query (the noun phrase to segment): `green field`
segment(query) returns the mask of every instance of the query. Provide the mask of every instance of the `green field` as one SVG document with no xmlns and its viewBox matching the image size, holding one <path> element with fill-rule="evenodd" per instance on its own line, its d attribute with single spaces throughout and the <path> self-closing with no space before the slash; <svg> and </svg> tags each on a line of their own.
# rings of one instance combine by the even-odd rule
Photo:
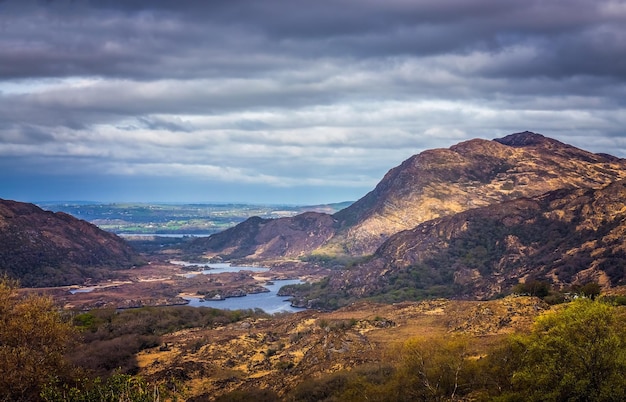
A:
<svg viewBox="0 0 626 402">
<path fill-rule="evenodd" d="M 276 218 L 292 216 L 307 211 L 323 212 L 332 214 L 348 206 L 351 202 L 310 206 L 277 205 L 227 204 L 176 204 L 154 203 L 96 203 L 74 202 L 40 202 L 39 206 L 44 209 L 56 212 L 61 211 L 90 222 L 105 230 L 118 234 L 127 235 L 145 235 L 149 234 L 172 235 L 192 235 L 196 236 L 209 235 L 231 227 L 253 216 L 258 216 L 264 218 Z"/>
</svg>

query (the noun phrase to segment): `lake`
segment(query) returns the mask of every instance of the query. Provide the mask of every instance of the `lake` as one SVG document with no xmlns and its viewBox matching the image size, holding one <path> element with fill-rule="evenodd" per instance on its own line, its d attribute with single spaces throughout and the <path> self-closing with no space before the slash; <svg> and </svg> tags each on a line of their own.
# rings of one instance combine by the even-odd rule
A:
<svg viewBox="0 0 626 402">
<path fill-rule="evenodd" d="M 227 298 L 223 300 L 208 300 L 201 303 L 200 298 L 188 297 L 184 298 L 189 301 L 189 306 L 198 307 L 212 307 L 212 308 L 233 310 L 242 309 L 253 309 L 257 308 L 261 309 L 267 313 L 272 314 L 280 312 L 295 312 L 304 310 L 305 309 L 292 307 L 286 296 L 277 296 L 278 289 L 284 285 L 303 283 L 297 279 L 295 280 L 274 280 L 272 285 L 264 285 L 270 292 L 259 293 L 253 294 L 249 294 L 243 297 L 237 297 Z"/>
<path fill-rule="evenodd" d="M 252 309 L 259 308 L 269 314 L 281 312 L 295 312 L 305 310 L 301 308 L 292 307 L 286 296 L 277 296 L 277 292 L 282 286 L 303 283 L 300 279 L 289 279 L 287 280 L 272 280 L 273 284 L 268 284 L 262 285 L 269 290 L 269 292 L 250 294 L 243 297 L 234 297 L 223 300 L 213 300 L 199 301 L 204 299 L 193 297 L 185 297 L 189 302 L 188 306 L 197 307 L 209 307 L 221 309 L 235 310 L 240 309 Z M 190 267 L 198 266 L 201 274 L 208 275 L 226 272 L 237 272 L 242 271 L 265 272 L 268 268 L 244 266 L 232 266 L 226 263 L 197 264 L 180 261 L 170 261 L 171 263 Z M 184 276 L 193 276 L 197 275 L 195 272 Z M 201 269 L 204 267 L 210 267 L 210 269 Z"/>
<path fill-rule="evenodd" d="M 186 233 L 179 234 L 173 233 L 164 233 L 160 234 L 156 233 L 118 233 L 112 232 L 118 236 L 124 238 L 152 238 L 156 237 L 171 238 L 183 238 L 187 237 L 191 238 L 198 237 L 209 237 L 214 233 L 194 233 L 196 234 Z"/>
<path fill-rule="evenodd" d="M 192 263 L 184 261 L 176 261 L 172 260 L 170 263 L 183 266 L 188 268 L 191 267 L 197 267 L 197 270 L 202 274 L 206 275 L 223 273 L 230 272 L 248 271 L 257 272 L 265 272 L 269 270 L 269 268 L 262 267 L 240 266 L 234 266 L 227 263 Z M 188 277 L 192 277 L 198 275 L 198 273 L 190 273 L 183 276 Z"/>
</svg>

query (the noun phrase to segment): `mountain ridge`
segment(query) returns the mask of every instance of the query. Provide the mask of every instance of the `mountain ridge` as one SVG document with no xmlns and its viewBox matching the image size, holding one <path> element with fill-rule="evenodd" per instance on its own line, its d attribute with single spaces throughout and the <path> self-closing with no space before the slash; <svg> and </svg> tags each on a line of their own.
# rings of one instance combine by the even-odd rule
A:
<svg viewBox="0 0 626 402">
<path fill-rule="evenodd" d="M 193 251 L 206 257 L 226 259 L 242 258 L 256 260 L 283 258 L 302 258 L 308 256 L 334 257 L 344 255 L 359 257 L 371 254 L 385 241 L 397 232 L 410 229 L 428 220 L 525 196 L 536 196 L 555 189 L 588 187 L 596 188 L 626 177 L 626 160 L 604 154 L 594 154 L 539 134 L 526 131 L 493 140 L 473 139 L 445 148 L 426 150 L 409 158 L 388 172 L 374 189 L 348 207 L 332 215 L 330 220 L 326 214 L 317 215 L 318 223 L 311 225 L 320 229 L 320 237 L 314 241 L 310 238 L 318 236 L 314 232 L 298 233 L 291 231 L 292 237 L 281 234 L 280 226 L 289 231 L 298 217 L 276 219 L 265 231 L 260 225 L 254 237 L 243 230 L 252 223 L 243 222 L 241 227 L 197 240 L 190 246 Z M 241 235 L 247 239 L 245 247 L 241 247 Z M 281 243 L 284 247 L 269 247 L 270 243 Z"/>
</svg>

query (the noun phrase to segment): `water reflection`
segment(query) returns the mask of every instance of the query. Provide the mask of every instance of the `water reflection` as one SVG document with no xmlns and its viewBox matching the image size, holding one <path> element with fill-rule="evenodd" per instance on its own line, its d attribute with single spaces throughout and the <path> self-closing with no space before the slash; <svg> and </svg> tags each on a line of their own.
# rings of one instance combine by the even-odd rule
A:
<svg viewBox="0 0 626 402">
<path fill-rule="evenodd" d="M 303 283 L 300 279 L 289 279 L 287 280 L 274 280 L 263 285 L 270 292 L 251 294 L 241 297 L 232 297 L 221 300 L 207 300 L 197 297 L 185 297 L 189 302 L 188 306 L 199 307 L 209 307 L 221 309 L 235 310 L 240 309 L 253 309 L 258 308 L 270 314 L 281 312 L 294 312 L 304 310 L 301 308 L 292 307 L 286 296 L 277 296 L 277 292 L 282 286 Z M 182 261 L 170 261 L 171 263 L 189 268 L 193 267 L 197 267 L 197 271 L 201 274 L 208 275 L 229 272 L 251 271 L 254 272 L 267 272 L 269 268 L 244 266 L 234 266 L 227 263 L 217 263 L 199 264 Z M 188 273 L 184 277 L 193 277 L 199 273 Z"/>
<path fill-rule="evenodd" d="M 252 309 L 259 308 L 267 313 L 272 314 L 280 312 L 294 312 L 304 310 L 301 308 L 292 307 L 286 296 L 277 296 L 277 293 L 281 286 L 303 283 L 297 279 L 293 280 L 275 280 L 271 282 L 274 284 L 264 285 L 270 292 L 251 294 L 241 297 L 233 297 L 218 301 L 214 300 L 204 300 L 200 298 L 185 297 L 189 302 L 188 306 L 199 307 L 209 307 L 221 309 L 235 310 L 240 309 Z"/>
</svg>

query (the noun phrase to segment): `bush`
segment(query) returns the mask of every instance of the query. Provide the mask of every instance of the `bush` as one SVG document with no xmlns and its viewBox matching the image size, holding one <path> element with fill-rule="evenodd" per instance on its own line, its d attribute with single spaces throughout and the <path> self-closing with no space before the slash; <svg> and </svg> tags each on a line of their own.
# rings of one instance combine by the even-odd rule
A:
<svg viewBox="0 0 626 402">
<path fill-rule="evenodd" d="M 543 281 L 535 280 L 530 280 L 526 282 L 518 284 L 513 288 L 513 292 L 518 294 L 544 298 L 550 294 L 551 287 L 549 283 Z"/>
<path fill-rule="evenodd" d="M 53 377 L 64 378 L 71 375 L 71 367 L 64 357 L 74 335 L 74 331 L 70 323 L 63 319 L 57 308 L 49 298 L 35 295 L 20 297 L 17 291 L 18 283 L 5 277 L 0 277 L 0 400 L 13 401 L 24 401 L 37 400 L 43 385 Z"/>
<path fill-rule="evenodd" d="M 603 296 L 601 299 L 602 302 L 613 305 L 618 306 L 622 306 L 626 305 L 626 296 L 624 295 L 616 295 L 612 296 Z"/>
<path fill-rule="evenodd" d="M 298 385 L 293 392 L 291 400 L 299 402 L 315 402 L 329 400 L 339 400 L 337 399 L 331 399 L 333 396 L 338 395 L 343 391 L 348 383 L 349 373 L 342 371 L 327 375 L 321 378 L 313 380 L 305 381 Z"/>
<path fill-rule="evenodd" d="M 162 386 L 149 383 L 142 378 L 118 373 L 108 378 L 104 383 L 99 377 L 93 380 L 81 380 L 78 385 L 70 387 L 66 385 L 53 384 L 46 386 L 41 395 L 41 400 L 50 402 L 157 402 L 173 396 Z"/>
<path fill-rule="evenodd" d="M 560 312 L 547 314 L 537 319 L 533 332 L 528 336 L 518 338 L 519 345 L 524 348 L 520 368 L 513 374 L 513 383 L 518 391 L 528 401 L 619 401 L 626 400 L 626 334 L 624 330 L 625 320 L 617 315 L 614 307 L 587 299 L 580 299 L 569 304 Z"/>
</svg>

